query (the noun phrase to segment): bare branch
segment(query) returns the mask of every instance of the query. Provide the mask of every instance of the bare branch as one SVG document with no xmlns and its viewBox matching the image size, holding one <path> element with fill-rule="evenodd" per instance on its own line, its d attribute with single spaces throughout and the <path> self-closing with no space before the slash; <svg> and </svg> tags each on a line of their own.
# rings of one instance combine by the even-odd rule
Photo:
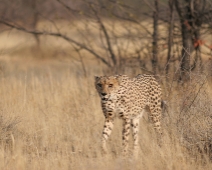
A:
<svg viewBox="0 0 212 170">
<path fill-rule="evenodd" d="M 98 14 L 96 10 L 94 9 L 92 4 L 89 4 L 92 10 L 95 15 L 100 26 L 104 34 L 108 49 L 108 50 L 110 54 L 114 65 L 115 65 L 117 64 L 116 57 L 113 51 L 113 49 L 111 45 L 111 41 L 108 33 L 106 28 Z"/>
<path fill-rule="evenodd" d="M 148 2 L 150 1 L 144 0 L 143 0 L 148 6 L 152 11 L 156 11 L 155 7 Z"/>
<path fill-rule="evenodd" d="M 142 23 L 136 20 L 131 18 L 127 18 L 123 16 L 120 16 L 116 14 L 113 12 L 112 13 L 113 15 L 119 19 L 131 22 L 137 24 L 143 28 L 148 34 L 148 35 L 152 36 L 151 30 L 150 32 L 146 27 L 141 24 Z"/>
<path fill-rule="evenodd" d="M 72 12 L 80 14 L 82 11 L 74 9 L 73 9 L 69 6 L 60 0 L 55 0 L 62 5 L 64 7 L 70 12 Z"/>
<path fill-rule="evenodd" d="M 36 35 L 46 35 L 50 36 L 59 37 L 65 40 L 70 43 L 74 44 L 83 49 L 87 51 L 93 55 L 97 58 L 99 59 L 105 64 L 110 67 L 112 67 L 110 63 L 108 62 L 103 58 L 91 49 L 86 46 L 85 45 L 78 42 L 65 35 L 64 35 L 59 32 L 45 32 L 32 30 L 28 30 L 25 28 L 18 25 L 12 24 L 6 21 L 2 20 L 0 20 L 0 23 L 4 24 L 9 27 L 12 28 L 14 28 L 20 31 L 31 34 Z"/>
</svg>

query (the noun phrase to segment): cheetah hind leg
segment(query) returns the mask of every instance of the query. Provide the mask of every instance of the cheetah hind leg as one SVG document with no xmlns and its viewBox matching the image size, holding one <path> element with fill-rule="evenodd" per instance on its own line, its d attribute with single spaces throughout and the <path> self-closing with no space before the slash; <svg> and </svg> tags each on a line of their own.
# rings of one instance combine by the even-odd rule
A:
<svg viewBox="0 0 212 170">
<path fill-rule="evenodd" d="M 161 122 L 160 123 L 161 115 L 161 108 L 159 107 L 150 107 L 150 112 L 151 112 L 150 116 L 152 120 L 153 124 L 155 130 L 157 135 L 157 140 L 160 147 L 162 144 L 162 137 Z"/>
<path fill-rule="evenodd" d="M 106 143 L 108 139 L 111 134 L 114 124 L 114 120 L 110 118 L 106 118 L 105 121 L 103 130 L 102 135 L 102 150 L 104 154 L 108 152 L 107 151 Z"/>
</svg>

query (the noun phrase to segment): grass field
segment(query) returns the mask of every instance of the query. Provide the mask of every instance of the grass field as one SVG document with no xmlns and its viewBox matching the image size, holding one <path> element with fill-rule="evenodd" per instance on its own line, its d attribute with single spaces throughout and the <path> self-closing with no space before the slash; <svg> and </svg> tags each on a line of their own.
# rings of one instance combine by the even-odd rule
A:
<svg viewBox="0 0 212 170">
<path fill-rule="evenodd" d="M 138 160 L 133 160 L 131 157 L 123 159 L 121 155 L 121 120 L 116 120 L 114 130 L 108 142 L 108 154 L 102 155 L 100 148 L 101 144 L 101 135 L 104 119 L 100 106 L 100 101 L 94 87 L 94 75 L 100 75 L 105 74 L 106 70 L 102 64 L 92 58 L 86 60 L 86 77 L 80 61 L 75 56 L 71 56 L 71 49 L 68 53 L 71 57 L 60 57 L 63 53 L 57 54 L 53 46 L 49 45 L 48 48 L 39 51 L 27 42 L 33 41 L 33 37 L 20 35 L 16 37 L 11 36 L 16 43 L 12 42 L 1 44 L 0 69 L 0 94 L 1 98 L 0 103 L 0 169 L 32 169 L 51 170 L 61 169 L 92 170 L 94 169 L 105 170 L 111 169 L 116 170 L 122 169 L 169 170 L 212 169 L 211 157 L 212 149 L 210 144 L 212 136 L 211 127 L 212 127 L 211 84 L 210 75 L 206 75 L 198 73 L 191 74 L 192 79 L 187 85 L 179 86 L 172 80 L 166 81 L 161 75 L 160 80 L 163 91 L 163 99 L 167 101 L 167 110 L 163 110 L 162 121 L 162 125 L 164 134 L 162 147 L 158 147 L 154 131 L 146 115 L 141 121 L 140 130 L 140 148 Z M 53 55 L 57 55 L 54 57 L 47 57 Z M 9 39 L 5 37 L 5 41 Z"/>
<path fill-rule="evenodd" d="M 1 169 L 133 169 L 152 169 L 203 169 L 211 169 L 212 165 L 209 160 L 207 154 L 200 154 L 193 145 L 210 135 L 211 127 L 211 96 L 210 98 L 207 82 L 201 88 L 201 92 L 195 100 L 196 102 L 185 112 L 181 110 L 184 106 L 185 102 L 190 102 L 197 92 L 189 86 L 181 89 L 174 86 L 168 97 L 168 106 L 169 112 L 163 112 L 163 118 L 164 140 L 161 149 L 157 144 L 152 127 L 147 118 L 143 118 L 140 129 L 140 155 L 138 160 L 128 159 L 122 159 L 121 154 L 121 124 L 120 120 L 116 120 L 114 131 L 108 143 L 109 153 L 103 156 L 100 151 L 100 139 L 104 119 L 100 108 L 99 99 L 94 87 L 93 75 L 103 75 L 101 67 L 90 67 L 88 76 L 85 78 L 81 70 L 81 65 L 71 63 L 69 64 L 51 60 L 47 61 L 14 61 L 5 61 L 2 65 L 0 80 L 1 131 L 0 166 Z M 163 85 L 163 89 L 167 94 L 170 88 Z M 191 86 L 199 89 L 201 84 L 196 83 Z"/>
</svg>

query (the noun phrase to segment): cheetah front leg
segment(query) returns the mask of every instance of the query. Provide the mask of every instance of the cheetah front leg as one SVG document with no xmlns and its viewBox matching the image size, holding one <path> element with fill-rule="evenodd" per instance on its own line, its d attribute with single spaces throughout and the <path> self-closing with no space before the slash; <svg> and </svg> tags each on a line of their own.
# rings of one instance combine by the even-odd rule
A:
<svg viewBox="0 0 212 170">
<path fill-rule="evenodd" d="M 132 118 L 131 127 L 132 125 L 133 137 L 134 145 L 133 154 L 136 159 L 138 155 L 139 146 L 138 143 L 139 138 L 138 140 L 139 123 L 139 118 L 134 118 L 133 120 Z"/>
<path fill-rule="evenodd" d="M 114 119 L 112 118 L 105 118 L 104 129 L 103 127 L 102 138 L 102 149 L 105 154 L 107 151 L 106 145 L 106 141 L 107 141 L 112 131 L 114 124 Z"/>
<path fill-rule="evenodd" d="M 129 139 L 130 127 L 130 119 L 126 118 L 125 117 L 123 124 L 123 132 L 122 136 L 123 142 L 123 154 L 125 157 L 128 151 L 128 143 Z"/>
</svg>

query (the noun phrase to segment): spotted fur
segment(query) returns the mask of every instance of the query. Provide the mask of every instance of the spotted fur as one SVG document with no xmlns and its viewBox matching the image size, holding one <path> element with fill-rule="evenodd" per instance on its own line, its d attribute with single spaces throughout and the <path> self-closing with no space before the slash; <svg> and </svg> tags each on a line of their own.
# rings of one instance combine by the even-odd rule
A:
<svg viewBox="0 0 212 170">
<path fill-rule="evenodd" d="M 161 135 L 161 127 L 160 123 L 161 113 L 161 89 L 158 83 L 155 78 L 151 75 L 139 75 L 134 78 L 130 78 L 125 75 L 117 75 L 115 76 L 107 76 L 95 77 L 95 85 L 101 99 L 101 104 L 103 112 L 105 117 L 105 121 L 103 130 L 102 135 L 102 148 L 106 153 L 106 142 L 110 135 L 112 131 L 114 123 L 114 118 L 117 117 L 123 119 L 123 136 L 122 134 L 123 142 L 123 154 L 126 155 L 128 148 L 128 143 L 130 131 L 130 125 L 132 128 L 134 144 L 134 153 L 136 157 L 138 153 L 138 141 L 139 119 L 142 117 L 146 107 L 148 107 L 150 111 L 150 116 L 152 120 L 155 130 Z"/>
</svg>

